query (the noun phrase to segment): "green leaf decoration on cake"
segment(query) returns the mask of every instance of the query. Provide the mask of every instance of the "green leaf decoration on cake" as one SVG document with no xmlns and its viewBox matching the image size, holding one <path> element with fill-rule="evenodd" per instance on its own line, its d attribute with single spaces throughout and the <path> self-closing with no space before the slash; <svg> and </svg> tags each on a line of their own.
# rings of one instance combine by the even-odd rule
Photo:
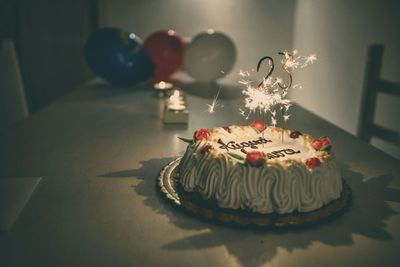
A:
<svg viewBox="0 0 400 267">
<path fill-rule="evenodd" d="M 321 150 L 323 151 L 330 152 L 332 148 L 332 146 L 330 145 L 326 145 L 322 147 Z"/>
<path fill-rule="evenodd" d="M 244 161 L 245 159 L 245 158 L 239 155 L 229 152 L 227 154 L 232 157 L 240 161 Z"/>
<path fill-rule="evenodd" d="M 259 134 L 265 130 L 266 129 L 266 125 L 264 121 L 262 120 L 255 120 L 249 125 L 254 129 L 255 129 L 258 134 Z"/>
<path fill-rule="evenodd" d="M 256 128 L 252 126 L 249 126 L 258 134 L 262 133 Z"/>
<path fill-rule="evenodd" d="M 184 142 L 191 144 L 195 143 L 194 142 L 194 140 L 192 139 L 190 139 L 182 137 L 177 137 Z"/>
<path fill-rule="evenodd" d="M 323 136 L 318 139 L 321 140 L 322 144 L 322 146 L 320 150 L 324 151 L 329 152 L 331 151 L 332 147 L 330 139 L 326 136 Z"/>
</svg>

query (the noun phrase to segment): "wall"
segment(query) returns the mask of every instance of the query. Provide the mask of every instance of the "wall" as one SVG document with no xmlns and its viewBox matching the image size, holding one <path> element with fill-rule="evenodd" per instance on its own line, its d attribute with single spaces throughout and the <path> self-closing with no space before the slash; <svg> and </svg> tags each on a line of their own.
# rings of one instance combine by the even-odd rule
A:
<svg viewBox="0 0 400 267">
<path fill-rule="evenodd" d="M 16 14 L 11 18 L 14 25 L 14 34 L 27 96 L 30 112 L 34 112 L 72 89 L 85 81 L 92 75 L 87 66 L 83 56 L 83 46 L 88 36 L 95 27 L 94 22 L 97 17 L 95 7 L 95 1 L 53 1 L 49 0 L 27 1 L 19 0 L 14 3 Z"/>
<path fill-rule="evenodd" d="M 319 58 L 317 67 L 310 71 L 303 71 L 297 75 L 297 79 L 302 81 L 304 89 L 293 93 L 293 97 L 303 106 L 351 133 L 356 134 L 358 121 L 367 45 L 374 43 L 383 43 L 385 48 L 382 73 L 382 77 L 395 81 L 400 81 L 400 36 L 398 27 L 400 23 L 400 2 L 395 0 L 373 1 L 351 0 L 320 0 L 316 1 L 304 0 L 298 0 L 294 22 L 294 47 L 307 52 L 315 51 Z M 400 120 L 398 116 L 400 112 L 400 98 L 381 95 L 378 100 L 378 106 L 375 119 L 381 125 L 400 131 Z M 378 140 L 373 140 L 373 144 L 386 151 L 396 157 L 400 159 L 400 149 Z"/>
<path fill-rule="evenodd" d="M 293 21 L 295 1 L 263 0 L 248 1 L 244 0 L 231 1 L 227 0 L 169 0 L 131 1 L 127 0 L 109 1 L 100 1 L 100 17 L 102 26 L 116 26 L 135 33 L 143 39 L 159 29 L 174 29 L 185 37 L 192 37 L 202 31 L 212 28 L 217 31 L 222 31 L 232 38 L 236 46 L 238 53 L 237 61 L 233 70 L 224 80 L 234 83 L 238 82 L 238 73 L 240 69 L 253 69 L 261 56 L 279 51 L 285 48 L 290 48 L 292 44 L 293 30 Z"/>
</svg>

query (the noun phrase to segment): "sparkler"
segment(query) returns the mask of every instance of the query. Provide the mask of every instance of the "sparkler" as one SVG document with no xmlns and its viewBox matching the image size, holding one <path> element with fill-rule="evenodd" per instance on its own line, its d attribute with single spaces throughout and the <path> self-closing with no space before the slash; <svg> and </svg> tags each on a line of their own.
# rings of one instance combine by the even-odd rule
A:
<svg viewBox="0 0 400 267">
<path fill-rule="evenodd" d="M 222 107 L 224 106 L 222 104 L 218 102 L 218 98 L 220 93 L 221 88 L 219 88 L 218 91 L 211 104 L 207 104 L 208 108 L 207 111 L 212 114 L 213 113 L 215 112 L 215 108 L 219 106 Z"/>
<path fill-rule="evenodd" d="M 244 105 L 244 109 L 240 109 L 240 114 L 244 116 L 248 119 L 254 113 L 259 112 L 264 119 L 267 114 L 270 114 L 272 127 L 276 127 L 277 123 L 277 110 L 279 110 L 284 124 L 287 122 L 292 115 L 287 113 L 292 105 L 292 100 L 288 98 L 288 92 L 290 88 L 301 88 L 301 85 L 297 84 L 292 86 L 293 80 L 292 74 L 296 69 L 306 67 L 315 62 L 317 58 L 315 54 L 313 54 L 306 56 L 299 55 L 297 50 L 295 50 L 291 53 L 286 51 L 277 53 L 283 57 L 280 62 L 283 70 L 288 76 L 288 80 L 287 84 L 283 82 L 283 78 L 272 76 L 275 67 L 273 58 L 269 56 L 266 56 L 260 59 L 257 65 L 257 72 L 259 72 L 262 63 L 266 60 L 268 60 L 269 71 L 260 83 L 256 86 L 253 85 L 254 83 L 251 78 L 250 72 L 240 70 L 239 74 L 241 78 L 238 82 L 246 87 L 242 92 L 245 97 Z M 282 132 L 282 144 L 283 142 L 283 130 Z"/>
</svg>

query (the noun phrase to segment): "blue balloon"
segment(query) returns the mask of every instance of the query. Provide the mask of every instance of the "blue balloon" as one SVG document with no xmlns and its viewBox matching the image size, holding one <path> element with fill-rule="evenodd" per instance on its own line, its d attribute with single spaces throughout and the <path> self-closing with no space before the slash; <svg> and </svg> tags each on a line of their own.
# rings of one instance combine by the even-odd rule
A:
<svg viewBox="0 0 400 267">
<path fill-rule="evenodd" d="M 119 86 L 126 86 L 133 85 L 148 79 L 153 76 L 154 67 L 151 58 L 139 37 L 132 33 L 128 33 L 118 28 L 101 28 L 91 34 L 86 43 L 84 48 L 86 61 L 94 73 L 114 85 Z"/>
</svg>

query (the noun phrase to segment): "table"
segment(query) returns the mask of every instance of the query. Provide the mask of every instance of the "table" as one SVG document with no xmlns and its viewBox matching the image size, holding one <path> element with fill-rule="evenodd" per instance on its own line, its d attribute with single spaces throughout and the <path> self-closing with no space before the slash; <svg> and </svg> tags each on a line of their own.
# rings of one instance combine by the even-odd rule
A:
<svg viewBox="0 0 400 267">
<path fill-rule="evenodd" d="M 177 136 L 190 137 L 196 128 L 248 123 L 237 111 L 241 104 L 240 87 L 222 85 L 221 102 L 225 106 L 211 115 L 205 111 L 216 91 L 216 86 L 191 83 L 181 84 L 187 91 L 187 98 L 190 109 L 190 121 L 188 127 L 165 125 L 161 122 L 162 101 L 153 94 L 148 85 L 142 85 L 135 88 L 114 89 L 98 80 L 82 86 L 23 121 L 0 137 L 0 177 L 43 177 L 42 181 L 11 230 L 0 235 L 0 266 L 246 266 L 397 266 L 400 258 L 400 162 L 339 128 L 298 106 L 293 109 L 293 117 L 287 126 L 316 135 L 329 135 L 334 145 L 334 149 L 344 177 L 354 191 L 352 205 L 343 216 L 329 222 L 304 228 L 288 230 L 264 230 L 235 228 L 200 220 L 177 210 L 161 198 L 156 189 L 156 178 L 161 168 L 170 161 L 183 153 L 186 145 Z"/>
</svg>

